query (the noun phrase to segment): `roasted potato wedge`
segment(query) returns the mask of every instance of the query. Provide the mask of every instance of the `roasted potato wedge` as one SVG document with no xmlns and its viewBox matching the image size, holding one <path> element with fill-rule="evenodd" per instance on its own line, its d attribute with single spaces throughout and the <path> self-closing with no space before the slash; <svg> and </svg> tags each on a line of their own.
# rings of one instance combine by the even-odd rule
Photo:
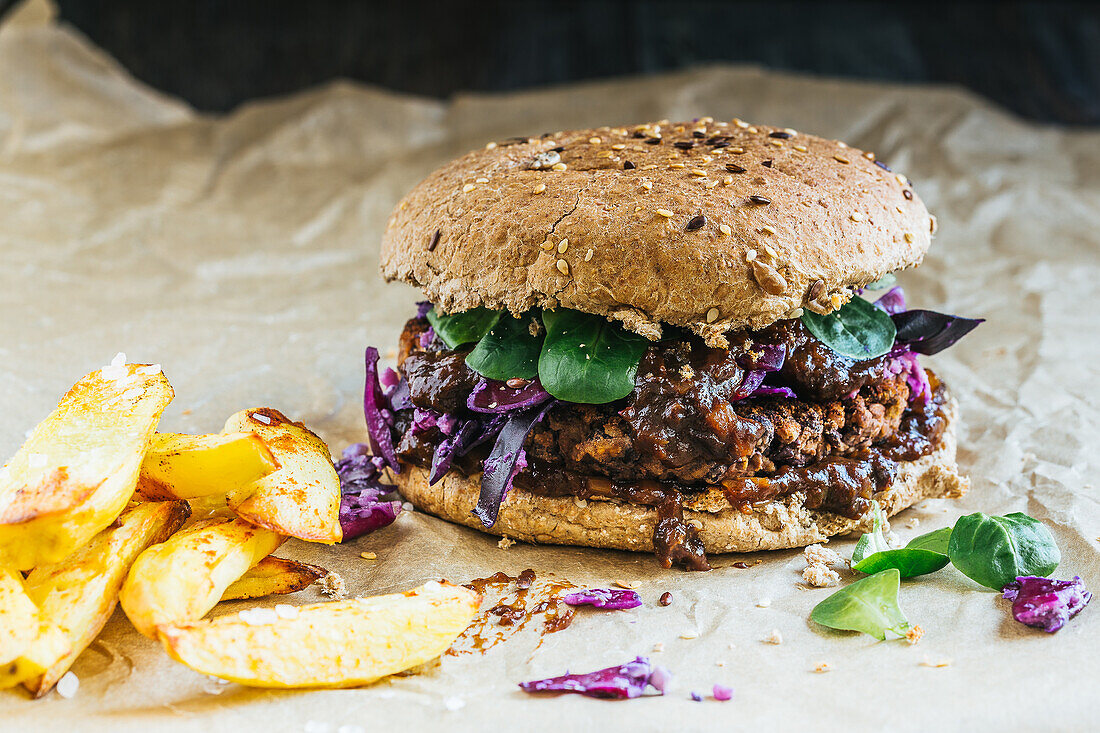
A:
<svg viewBox="0 0 1100 733">
<path fill-rule="evenodd" d="M 98 534 L 86 545 L 60 563 L 34 568 L 25 581 L 27 593 L 46 619 L 59 628 L 68 639 L 70 648 L 50 661 L 45 672 L 23 682 L 37 698 L 47 693 L 68 669 L 76 658 L 95 638 L 115 609 L 122 584 L 138 555 L 151 545 L 163 542 L 182 526 L 191 511 L 186 501 L 138 503 L 123 513 L 112 526 Z"/>
<path fill-rule="evenodd" d="M 70 647 L 67 638 L 54 626 L 46 621 L 45 617 L 29 596 L 20 573 L 10 569 L 0 568 L 0 689 L 11 687 L 43 673 L 49 666 L 54 658 L 69 653 Z"/>
<path fill-rule="evenodd" d="M 167 433 L 158 433 L 152 437 L 141 468 L 138 490 L 143 497 L 157 500 L 188 499 L 234 492 L 277 470 L 279 465 L 265 443 L 254 433 L 229 433 L 206 435 L 191 435 Z"/>
<path fill-rule="evenodd" d="M 331 544 L 341 541 L 342 533 L 339 522 L 340 482 L 333 465 L 328 447 L 324 442 L 301 423 L 292 422 L 279 411 L 267 408 L 243 410 L 229 418 L 223 432 L 253 432 L 259 435 L 271 450 L 280 465 L 280 469 L 229 495 L 227 504 L 240 517 L 254 524 L 282 534 L 309 541 Z"/>
<path fill-rule="evenodd" d="M 145 448 L 163 411 L 174 395 L 171 387 L 158 366 L 123 364 L 118 359 L 111 366 L 91 373 L 77 382 L 0 472 L 0 565 L 24 570 L 62 560 L 110 524 L 122 512 L 134 491 Z"/>
<path fill-rule="evenodd" d="M 276 688 L 360 686 L 423 663 L 442 654 L 471 622 L 481 601 L 478 594 L 460 586 L 434 581 L 405 593 L 310 605 L 279 614 L 269 609 L 257 609 L 207 620 L 159 625 L 157 632 L 170 656 L 199 672 L 251 686 Z M 261 612 L 269 618 L 255 618 Z"/>
<path fill-rule="evenodd" d="M 302 590 L 326 575 L 328 571 L 318 566 L 273 556 L 265 558 L 229 586 L 220 600 L 244 600 L 276 595 L 290 594 Z"/>
<path fill-rule="evenodd" d="M 285 538 L 269 530 L 252 525 L 239 519 L 215 518 L 199 522 L 175 534 L 165 542 L 148 548 L 135 561 L 123 585 L 119 598 L 124 611 L 139 632 L 153 639 L 157 625 L 199 619 L 215 606 L 229 585 L 279 546 Z"/>
</svg>

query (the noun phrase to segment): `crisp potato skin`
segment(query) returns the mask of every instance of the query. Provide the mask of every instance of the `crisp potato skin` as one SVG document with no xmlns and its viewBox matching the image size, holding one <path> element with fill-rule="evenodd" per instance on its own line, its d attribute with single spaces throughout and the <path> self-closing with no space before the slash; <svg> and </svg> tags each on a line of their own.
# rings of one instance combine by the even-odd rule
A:
<svg viewBox="0 0 1100 733">
<path fill-rule="evenodd" d="M 186 499 L 227 494 L 249 484 L 278 469 L 279 464 L 261 438 L 254 433 L 231 433 L 204 435 L 192 435 L 169 433 L 157 433 L 152 438 L 142 464 L 138 490 L 142 497 L 159 500 Z"/>
<path fill-rule="evenodd" d="M 200 522 L 170 537 L 166 542 L 147 548 L 135 561 L 122 587 L 119 598 L 123 609 L 137 630 L 153 639 L 157 625 L 201 618 L 215 606 L 229 585 L 279 546 L 285 538 L 269 530 L 251 525 L 242 520 L 222 517 Z"/>
<path fill-rule="evenodd" d="M 72 648 L 51 661 L 44 673 L 23 682 L 36 698 L 46 694 L 69 668 L 82 651 L 94 640 L 115 609 L 122 584 L 138 555 L 151 545 L 163 542 L 179 529 L 190 514 L 190 508 L 185 501 L 139 503 L 123 513 L 113 525 L 100 533 L 88 544 L 60 563 L 35 568 L 26 579 L 27 593 L 43 614 L 65 634 Z"/>
<path fill-rule="evenodd" d="M 269 556 L 262 560 L 227 588 L 221 599 L 222 601 L 235 600 L 245 600 L 270 596 L 290 594 L 302 590 L 326 575 L 328 571 L 318 566 L 273 556 Z"/>
<path fill-rule="evenodd" d="M 268 408 L 254 408 L 241 411 L 230 417 L 222 432 L 254 432 L 265 442 L 281 466 L 278 470 L 228 496 L 228 505 L 238 516 L 258 526 L 265 527 L 281 534 L 319 543 L 332 544 L 342 541 L 342 532 L 339 521 L 340 485 L 327 444 L 301 423 L 293 422 L 279 411 Z"/>
<path fill-rule="evenodd" d="M 270 623 L 249 624 L 236 613 L 209 620 L 159 625 L 157 632 L 170 656 L 195 670 L 249 686 L 275 688 L 323 687 L 332 688 L 361 686 L 423 663 L 442 654 L 472 621 L 481 600 L 477 593 L 449 583 L 432 582 L 405 593 L 303 606 L 293 618 L 280 617 Z"/>
<path fill-rule="evenodd" d="M 0 565 L 25 570 L 62 560 L 114 521 L 133 494 L 147 444 L 165 407 L 175 395 L 160 368 L 132 364 L 122 367 L 119 378 L 105 378 L 103 369 L 88 374 L 74 385 L 0 473 Z"/>
</svg>

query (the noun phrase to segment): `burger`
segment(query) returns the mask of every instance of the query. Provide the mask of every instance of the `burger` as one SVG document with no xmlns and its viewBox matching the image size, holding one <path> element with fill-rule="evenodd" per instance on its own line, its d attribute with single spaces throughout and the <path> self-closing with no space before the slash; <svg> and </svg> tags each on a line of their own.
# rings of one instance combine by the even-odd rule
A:
<svg viewBox="0 0 1100 733">
<path fill-rule="evenodd" d="M 937 226 L 908 181 L 870 153 L 790 129 L 704 119 L 570 131 L 492 143 L 436 170 L 396 206 L 382 241 L 382 275 L 420 287 L 426 298 L 401 333 L 396 370 L 380 371 L 377 349 L 368 349 L 365 409 L 375 465 L 388 469 L 403 496 L 423 511 L 497 535 L 530 542 L 655 552 L 663 565 L 708 570 L 708 554 L 800 547 L 865 526 L 875 500 L 889 516 L 927 497 L 960 497 L 969 485 L 955 465 L 957 401 L 919 357 L 941 351 L 974 328 L 979 320 L 909 308 L 892 273 L 920 264 Z"/>
</svg>

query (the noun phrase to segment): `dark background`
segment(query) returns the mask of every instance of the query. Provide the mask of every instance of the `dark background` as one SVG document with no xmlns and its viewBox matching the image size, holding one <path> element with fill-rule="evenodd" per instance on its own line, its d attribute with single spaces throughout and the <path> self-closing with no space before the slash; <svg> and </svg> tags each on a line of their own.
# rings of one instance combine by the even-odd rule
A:
<svg viewBox="0 0 1100 733">
<path fill-rule="evenodd" d="M 736 2 L 649 0 L 540 3 L 522 0 L 475 2 L 287 2 L 280 0 L 197 0 L 177 3 L 154 0 L 58 0 L 62 19 L 74 25 L 148 84 L 183 98 L 201 110 L 224 111 L 252 98 L 291 92 L 341 76 L 405 92 L 442 97 L 464 90 L 502 90 L 618 75 L 654 72 L 713 62 L 747 62 L 780 69 L 865 79 L 947 83 L 965 86 L 1030 119 L 1081 125 L 1100 125 L 1100 9 L 1093 3 L 1021 2 L 988 3 Z M 1 13 L 14 0 L 0 0 Z"/>
</svg>

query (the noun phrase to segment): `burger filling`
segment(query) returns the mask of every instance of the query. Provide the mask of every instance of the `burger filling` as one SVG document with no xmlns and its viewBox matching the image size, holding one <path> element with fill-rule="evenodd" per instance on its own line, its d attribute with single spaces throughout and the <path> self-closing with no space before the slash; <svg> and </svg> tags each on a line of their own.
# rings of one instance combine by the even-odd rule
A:
<svg viewBox="0 0 1100 733">
<path fill-rule="evenodd" d="M 889 338 L 887 352 L 861 360 L 819 338 L 820 326 L 797 319 L 784 320 L 762 330 L 728 335 L 729 348 L 712 348 L 689 332 L 666 328 L 662 341 L 642 343 L 625 396 L 595 404 L 556 398 L 547 381 L 563 392 L 576 387 L 561 384 L 560 370 L 539 360 L 537 375 L 490 380 L 473 368 L 487 363 L 475 341 L 448 345 L 434 327 L 426 305 L 402 333 L 397 373 L 384 379 L 390 409 L 384 415 L 396 460 L 427 469 L 433 482 L 452 469 L 466 475 L 483 474 L 478 515 L 489 525 L 505 493 L 513 486 L 541 495 L 618 500 L 656 508 L 658 517 L 651 539 L 664 566 L 679 563 L 696 570 L 709 568 L 696 528 L 683 520 L 683 507 L 703 509 L 729 505 L 749 514 L 757 504 L 798 494 L 806 507 L 857 519 L 869 509 L 871 499 L 891 485 L 900 461 L 913 461 L 936 450 L 946 427 L 945 390 L 936 377 L 918 364 L 912 344 L 899 343 L 905 327 L 916 342 L 952 342 L 978 323 L 968 319 L 911 326 L 905 320 Z M 506 327 L 549 342 L 537 316 L 529 315 Z M 612 383 L 596 353 L 600 366 L 583 377 Z"/>
</svg>

